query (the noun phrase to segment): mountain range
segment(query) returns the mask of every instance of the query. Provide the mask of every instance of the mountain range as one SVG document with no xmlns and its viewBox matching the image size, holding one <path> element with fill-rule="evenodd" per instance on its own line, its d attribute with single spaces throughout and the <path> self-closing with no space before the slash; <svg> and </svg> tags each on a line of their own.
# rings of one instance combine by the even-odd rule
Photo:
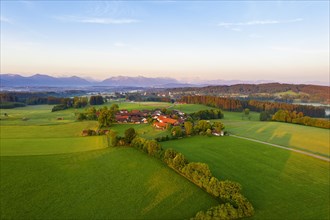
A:
<svg viewBox="0 0 330 220">
<path fill-rule="evenodd" d="M 123 87 L 153 87 L 164 88 L 187 87 L 198 87 L 212 85 L 224 85 L 247 84 L 258 84 L 274 82 L 275 81 L 263 80 L 252 81 L 234 80 L 209 80 L 201 81 L 197 83 L 188 83 L 179 81 L 173 78 L 165 77 L 147 77 L 139 76 L 135 77 L 123 76 L 116 76 L 108 78 L 102 81 L 97 81 L 75 76 L 67 77 L 55 77 L 43 74 L 36 74 L 32 76 L 22 76 L 18 74 L 0 74 L 0 83 L 1 87 L 79 87 L 100 86 Z M 314 84 L 328 85 L 324 83 L 318 83 L 314 82 Z"/>
</svg>

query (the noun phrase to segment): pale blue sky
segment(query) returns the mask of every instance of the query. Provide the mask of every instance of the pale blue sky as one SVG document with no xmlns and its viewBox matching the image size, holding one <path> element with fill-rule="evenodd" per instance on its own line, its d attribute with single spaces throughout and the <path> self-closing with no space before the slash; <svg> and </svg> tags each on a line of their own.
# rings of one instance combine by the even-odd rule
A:
<svg viewBox="0 0 330 220">
<path fill-rule="evenodd" d="M 24 75 L 43 73 L 58 76 L 69 75 L 88 76 L 99 79 L 120 75 L 168 76 L 180 79 L 218 79 L 271 80 L 291 82 L 303 81 L 329 81 L 329 1 L 257 1 L 253 2 L 241 1 L 211 1 L 207 2 L 171 1 L 136 1 L 114 2 L 98 1 L 1 1 L 1 73 L 20 73 Z"/>
</svg>

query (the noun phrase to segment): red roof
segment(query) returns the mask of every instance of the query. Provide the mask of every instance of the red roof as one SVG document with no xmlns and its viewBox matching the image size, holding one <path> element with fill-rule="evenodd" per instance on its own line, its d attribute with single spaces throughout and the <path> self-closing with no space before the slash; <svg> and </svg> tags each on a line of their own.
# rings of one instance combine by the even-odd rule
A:
<svg viewBox="0 0 330 220">
<path fill-rule="evenodd" d="M 167 118 L 163 119 L 164 124 L 165 123 L 169 123 L 173 125 L 173 124 L 177 123 L 177 120 L 169 118 Z"/>
<path fill-rule="evenodd" d="M 117 120 L 122 119 L 128 119 L 130 117 L 128 116 L 116 115 L 116 118 Z"/>
<path fill-rule="evenodd" d="M 153 124 L 155 127 L 162 128 L 166 128 L 167 124 L 166 123 L 156 122 Z"/>
</svg>

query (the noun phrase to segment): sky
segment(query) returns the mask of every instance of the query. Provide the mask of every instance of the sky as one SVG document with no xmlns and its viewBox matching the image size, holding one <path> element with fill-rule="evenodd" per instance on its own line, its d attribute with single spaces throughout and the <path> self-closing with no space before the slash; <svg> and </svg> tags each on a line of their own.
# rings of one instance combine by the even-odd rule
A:
<svg viewBox="0 0 330 220">
<path fill-rule="evenodd" d="M 227 80 L 272 80 L 282 82 L 305 82 L 312 81 L 329 82 L 329 1 L 122 1 L 1 1 L 1 73 L 21 74 L 27 76 L 39 73 L 57 76 L 76 76 L 103 79 L 113 76 L 123 75 L 127 76 L 170 77 L 191 82 L 220 79 Z"/>
</svg>

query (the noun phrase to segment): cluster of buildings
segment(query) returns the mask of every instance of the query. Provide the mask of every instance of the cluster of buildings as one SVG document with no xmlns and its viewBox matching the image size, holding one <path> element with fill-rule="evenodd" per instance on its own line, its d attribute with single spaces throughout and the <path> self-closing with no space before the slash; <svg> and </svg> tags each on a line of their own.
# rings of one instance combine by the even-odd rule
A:
<svg viewBox="0 0 330 220">
<path fill-rule="evenodd" d="M 134 110 L 130 111 L 123 109 L 122 109 L 115 115 L 117 123 L 130 123 L 137 124 L 148 123 L 148 119 L 154 121 L 153 124 L 154 127 L 160 129 L 166 129 L 169 125 L 173 126 L 177 126 L 183 124 L 185 120 L 185 115 L 184 113 L 177 110 L 175 110 L 171 111 L 171 114 L 164 114 L 160 109 L 152 110 L 141 110 L 143 111 L 138 110 Z"/>
</svg>

